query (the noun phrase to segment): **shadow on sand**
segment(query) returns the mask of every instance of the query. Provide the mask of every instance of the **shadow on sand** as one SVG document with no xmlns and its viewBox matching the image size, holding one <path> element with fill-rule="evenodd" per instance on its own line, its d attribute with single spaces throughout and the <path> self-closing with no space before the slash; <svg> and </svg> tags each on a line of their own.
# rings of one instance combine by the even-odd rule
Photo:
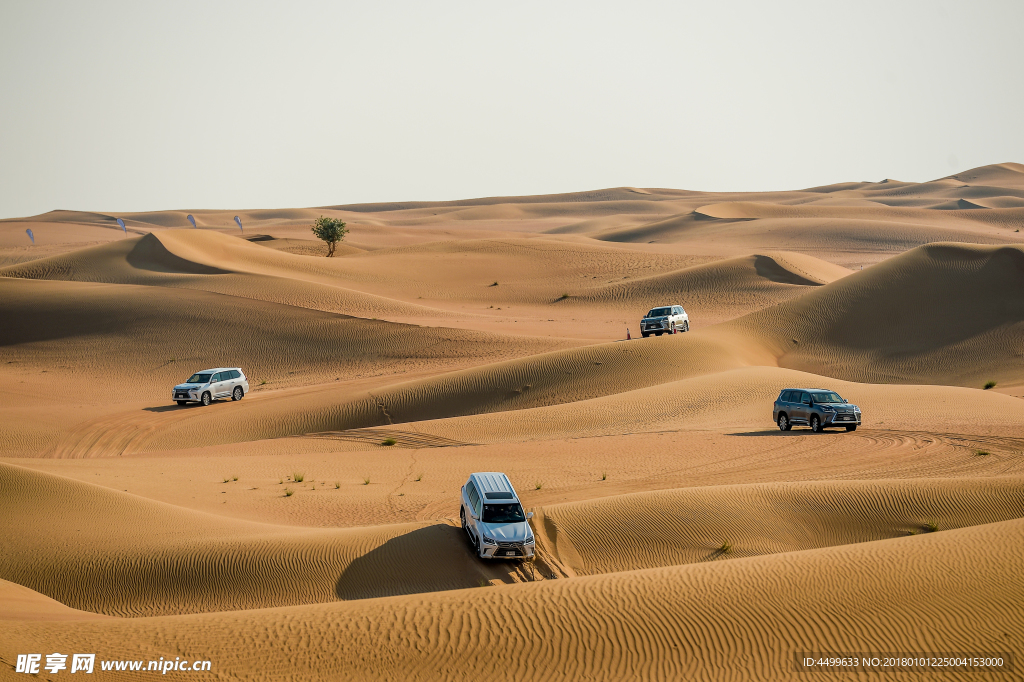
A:
<svg viewBox="0 0 1024 682">
<path fill-rule="evenodd" d="M 517 582 L 511 575 L 523 572 L 523 563 L 519 561 L 483 561 L 474 556 L 461 528 L 445 524 L 435 524 L 394 538 L 355 560 L 346 568 L 337 581 L 335 591 L 337 598 L 351 600 L 486 586 L 497 581 L 508 584 Z"/>
</svg>

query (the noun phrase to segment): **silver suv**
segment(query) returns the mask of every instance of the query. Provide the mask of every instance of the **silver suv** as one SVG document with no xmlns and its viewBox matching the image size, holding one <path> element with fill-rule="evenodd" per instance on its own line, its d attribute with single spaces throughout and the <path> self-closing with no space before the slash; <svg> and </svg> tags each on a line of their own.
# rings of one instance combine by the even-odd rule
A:
<svg viewBox="0 0 1024 682">
<path fill-rule="evenodd" d="M 533 516 L 532 512 L 524 513 L 521 503 L 506 474 L 494 472 L 472 473 L 461 491 L 461 523 L 478 557 L 487 559 L 502 558 L 512 559 L 533 557 L 535 552 L 535 538 L 528 522 Z"/>
<path fill-rule="evenodd" d="M 652 308 L 642 320 L 640 327 L 642 336 L 646 338 L 652 333 L 659 337 L 664 333 L 685 332 L 689 330 L 688 315 L 680 304 Z"/>
<path fill-rule="evenodd" d="M 194 374 L 185 382 L 174 387 L 172 391 L 172 399 L 176 401 L 178 405 L 184 405 L 189 402 L 198 402 L 208 406 L 214 399 L 229 398 L 238 402 L 249 390 L 249 384 L 244 374 L 240 368 L 216 368 L 201 371 Z"/>
</svg>

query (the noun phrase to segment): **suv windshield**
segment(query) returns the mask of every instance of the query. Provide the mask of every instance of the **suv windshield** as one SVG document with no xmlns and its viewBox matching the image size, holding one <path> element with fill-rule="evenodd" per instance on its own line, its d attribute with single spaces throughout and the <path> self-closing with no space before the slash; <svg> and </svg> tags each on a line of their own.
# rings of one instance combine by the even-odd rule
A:
<svg viewBox="0 0 1024 682">
<path fill-rule="evenodd" d="M 816 392 L 811 394 L 814 403 L 845 403 L 845 401 L 837 394 L 833 392 Z"/>
<path fill-rule="evenodd" d="M 522 522 L 526 520 L 520 503 L 511 503 L 509 504 L 485 504 L 483 507 L 483 514 L 482 521 L 488 523 L 507 523 Z"/>
<path fill-rule="evenodd" d="M 648 313 L 647 317 L 656 317 L 669 316 L 671 313 L 671 309 L 666 307 L 664 308 L 657 308 L 653 309 Z"/>
<path fill-rule="evenodd" d="M 198 373 L 191 376 L 185 383 L 191 383 L 204 384 L 208 382 L 212 374 L 204 374 Z"/>
</svg>

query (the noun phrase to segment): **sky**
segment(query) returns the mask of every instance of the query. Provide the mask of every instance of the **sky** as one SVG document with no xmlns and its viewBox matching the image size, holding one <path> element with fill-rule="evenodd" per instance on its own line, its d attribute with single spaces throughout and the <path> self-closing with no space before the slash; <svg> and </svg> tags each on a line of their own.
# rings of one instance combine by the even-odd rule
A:
<svg viewBox="0 0 1024 682">
<path fill-rule="evenodd" d="M 34 215 L 59 208 L 116 213 L 171 209 L 253 209 L 554 193 L 622 186 L 722 191 L 778 190 L 886 178 L 925 181 L 981 165 L 1024 160 L 1024 52 L 1019 49 L 1024 3 L 1016 0 L 961 2 L 554 2 L 186 2 L 3 0 L 0 4 L 0 218 Z"/>
</svg>

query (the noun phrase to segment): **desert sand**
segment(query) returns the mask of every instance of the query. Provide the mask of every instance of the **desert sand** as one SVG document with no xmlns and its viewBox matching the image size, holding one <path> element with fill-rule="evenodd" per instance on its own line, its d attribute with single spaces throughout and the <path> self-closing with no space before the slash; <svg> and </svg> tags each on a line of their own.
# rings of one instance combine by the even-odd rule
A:
<svg viewBox="0 0 1024 682">
<path fill-rule="evenodd" d="M 1018 655 L 1014 674 L 931 671 L 928 679 L 1012 679 L 1024 661 L 1024 165 L 1005 162 L 918 184 L 889 179 L 766 193 L 713 193 L 651 188 L 619 188 L 558 195 L 267 210 L 188 210 L 125 214 L 61 211 L 0 222 L 0 543 L 0 679 L 12 678 L 19 653 L 95 653 L 98 660 L 209 659 L 213 679 L 462 680 L 784 680 L 805 678 L 793 663 L 800 652 L 1003 652 Z M 459 488 L 473 471 L 506 471 L 533 517 L 539 555 L 534 562 L 481 562 L 459 528 Z M 863 408 L 864 423 L 857 431 L 777 430 L 771 405 L 782 388 L 828 387 Z M 242 366 L 252 389 L 242 401 L 178 407 L 170 389 L 199 369 Z M 640 339 L 639 320 L 648 309 L 673 302 L 688 309 L 691 332 Z M 320 214 L 344 219 L 351 231 L 330 260 L 308 227 Z M 153 672 L 96 672 L 103 679 L 148 679 Z M 879 673 L 823 673 L 827 679 L 875 679 Z M 920 679 L 922 672 L 889 672 L 885 679 Z"/>
</svg>

